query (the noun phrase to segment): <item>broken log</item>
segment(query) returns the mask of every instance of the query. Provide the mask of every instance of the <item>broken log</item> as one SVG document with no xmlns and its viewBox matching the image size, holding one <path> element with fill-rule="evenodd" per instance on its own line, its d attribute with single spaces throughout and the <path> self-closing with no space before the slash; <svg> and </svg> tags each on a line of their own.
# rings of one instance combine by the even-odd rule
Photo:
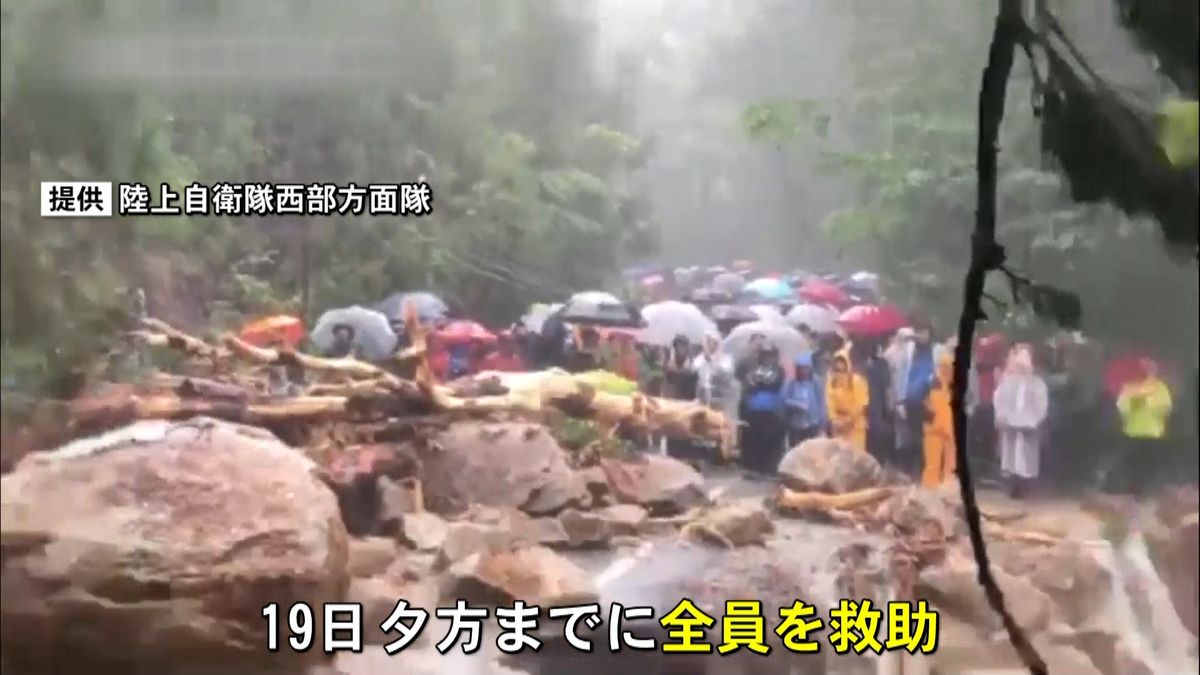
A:
<svg viewBox="0 0 1200 675">
<path fill-rule="evenodd" d="M 846 518 L 845 512 L 874 505 L 896 494 L 896 488 L 887 487 L 869 488 L 857 491 L 838 494 L 794 491 L 784 487 L 780 487 L 774 499 L 775 508 L 785 513 L 823 513 L 842 520 Z"/>
<path fill-rule="evenodd" d="M 159 344 L 189 353 L 209 354 L 215 359 L 232 358 L 264 366 L 297 366 L 307 371 L 340 376 L 342 383 L 313 385 L 307 392 L 308 400 L 342 400 L 341 407 L 334 406 L 325 412 L 335 416 L 345 413 L 347 399 L 383 400 L 390 396 L 428 404 L 437 411 L 470 413 L 503 412 L 539 416 L 551 408 L 573 417 L 591 419 L 606 427 L 618 427 L 632 431 L 714 442 L 726 457 L 731 451 L 731 425 L 722 413 L 696 402 L 650 397 L 640 393 L 625 395 L 603 392 L 559 369 L 532 373 L 487 373 L 482 376 L 496 380 L 504 394 L 470 397 L 456 396 L 452 388 L 434 382 L 426 357 L 418 363 L 416 381 L 403 379 L 373 364 L 350 358 L 322 358 L 287 349 L 262 348 L 248 343 L 229 333 L 221 337 L 222 347 L 213 347 L 160 321 L 149 319 L 146 323 L 162 333 L 147 336 L 149 344 Z M 159 403 L 134 405 L 137 414 L 178 415 L 185 405 Z M 414 352 L 426 355 L 426 331 L 412 320 L 409 328 Z M 241 411 L 220 410 L 221 415 L 234 415 L 237 420 L 252 423 Z M 281 412 L 283 419 L 292 419 L 291 413 Z M 273 401 L 270 405 L 280 407 L 283 401 Z"/>
</svg>

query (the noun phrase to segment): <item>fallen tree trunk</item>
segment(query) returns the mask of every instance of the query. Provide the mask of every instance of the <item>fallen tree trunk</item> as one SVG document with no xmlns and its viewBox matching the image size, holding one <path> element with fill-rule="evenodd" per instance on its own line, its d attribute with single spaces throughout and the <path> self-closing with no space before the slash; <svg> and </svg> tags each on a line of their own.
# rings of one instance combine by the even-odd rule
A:
<svg viewBox="0 0 1200 675">
<path fill-rule="evenodd" d="M 775 507 L 783 512 L 808 513 L 816 512 L 828 514 L 832 518 L 843 520 L 848 516 L 845 512 L 874 505 L 896 494 L 896 489 L 888 487 L 870 488 L 858 491 L 836 494 L 813 492 L 800 492 L 781 487 L 775 497 Z"/>
<path fill-rule="evenodd" d="M 362 401 L 365 407 L 392 399 L 425 404 L 435 411 L 473 413 L 501 412 L 539 416 L 553 409 L 572 417 L 588 419 L 612 428 L 716 443 L 727 456 L 731 449 L 730 423 L 722 413 L 696 402 L 649 397 L 639 393 L 624 395 L 603 392 L 563 371 L 554 370 L 529 373 L 486 373 L 479 376 L 494 381 L 501 394 L 470 397 L 457 395 L 452 388 L 434 382 L 427 361 L 425 331 L 412 322 L 408 331 L 414 340 L 404 357 L 419 356 L 416 381 L 404 379 L 371 363 L 349 358 L 324 358 L 285 349 L 255 347 L 231 334 L 222 335 L 219 348 L 154 319 L 147 319 L 143 336 L 147 344 L 164 346 L 217 361 L 236 360 L 263 366 L 289 366 L 338 378 L 338 382 L 311 385 L 304 397 L 256 402 L 248 394 L 242 401 L 228 390 L 235 385 L 193 379 L 191 388 L 160 396 L 131 395 L 124 401 L 80 402 L 81 425 L 98 425 L 106 416 L 114 420 L 181 417 L 200 413 L 247 423 L 349 417 L 355 401 Z M 205 390 L 220 394 L 221 403 L 202 398 Z"/>
</svg>

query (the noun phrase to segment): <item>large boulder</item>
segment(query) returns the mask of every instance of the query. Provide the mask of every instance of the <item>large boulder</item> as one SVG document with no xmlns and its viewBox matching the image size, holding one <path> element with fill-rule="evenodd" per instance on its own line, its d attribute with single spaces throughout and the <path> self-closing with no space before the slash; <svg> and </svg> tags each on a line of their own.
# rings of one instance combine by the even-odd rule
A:
<svg viewBox="0 0 1200 675">
<path fill-rule="evenodd" d="M 814 438 L 801 443 L 787 452 L 779 464 L 778 473 L 784 485 L 793 490 L 821 492 L 839 494 L 884 485 L 886 475 L 874 457 L 838 439 L 830 438 Z"/>
<path fill-rule="evenodd" d="M 949 557 L 939 565 L 926 568 L 919 573 L 915 587 L 916 597 L 929 600 L 949 613 L 960 618 L 983 631 L 997 630 L 1001 628 L 999 617 L 991 607 L 977 579 L 977 571 L 973 561 L 964 555 L 958 554 Z M 1030 634 L 1038 633 L 1048 627 L 1052 616 L 1053 604 L 1049 596 L 1024 578 L 994 567 L 992 573 L 1006 600 L 1006 605 L 1017 624 Z"/>
<path fill-rule="evenodd" d="M 1054 600 L 1059 615 L 1066 624 L 1073 627 L 1082 626 L 1107 609 L 1111 595 L 1112 573 L 1088 547 L 1068 540 L 1049 547 L 1002 543 L 990 547 L 994 562 L 1007 573 L 1026 579 Z"/>
<path fill-rule="evenodd" d="M 1182 623 L 1194 635 L 1200 635 L 1200 533 L 1200 517 L 1195 486 L 1185 486 L 1171 491 L 1159 499 L 1155 511 L 1157 516 L 1154 523 L 1145 530 L 1145 539 L 1157 572 L 1169 590 L 1171 602 Z"/>
<path fill-rule="evenodd" d="M 702 475 L 693 467 L 672 457 L 660 455 L 643 455 L 626 461 L 608 460 L 602 463 L 612 494 L 621 502 L 641 505 L 653 515 L 660 516 L 675 515 L 706 503 L 708 499 Z"/>
<path fill-rule="evenodd" d="M 433 440 L 433 451 L 424 454 L 422 460 L 422 478 L 426 508 L 437 513 L 446 514 L 459 513 L 471 504 L 521 509 L 535 515 L 554 514 L 570 506 L 577 506 L 590 498 L 586 485 L 581 477 L 568 465 L 566 453 L 544 427 L 522 423 L 461 422 L 446 427 Z"/>
<path fill-rule="evenodd" d="M 3 595 L 0 601 L 0 633 L 5 661 L 17 672 L 226 672 L 300 672 L 303 662 L 323 661 L 321 650 L 267 652 L 264 605 L 279 602 L 282 617 L 295 601 L 315 607 L 346 599 L 348 542 L 335 495 L 321 480 L 315 464 L 265 431 L 200 417 L 183 423 L 141 422 L 97 438 L 83 440 L 50 453 L 29 456 L 3 478 L 0 529 L 3 557 Z"/>
</svg>

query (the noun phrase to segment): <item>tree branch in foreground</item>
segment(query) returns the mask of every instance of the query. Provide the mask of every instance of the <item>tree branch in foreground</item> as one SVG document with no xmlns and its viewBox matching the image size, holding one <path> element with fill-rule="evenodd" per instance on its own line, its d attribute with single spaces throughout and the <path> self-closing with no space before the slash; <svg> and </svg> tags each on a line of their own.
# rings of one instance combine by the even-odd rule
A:
<svg viewBox="0 0 1200 675">
<path fill-rule="evenodd" d="M 1007 609 L 1003 595 L 991 573 L 981 521 L 968 461 L 965 405 L 976 322 L 983 318 L 982 301 L 987 273 L 1003 265 L 1004 254 L 996 239 L 997 144 L 1004 111 L 1007 84 L 1017 47 L 1025 30 L 1020 0 L 1001 0 L 979 95 L 979 120 L 977 154 L 977 207 L 970 265 L 964 283 L 964 306 L 959 320 L 955 353 L 952 401 L 958 476 L 963 504 L 980 583 L 991 606 L 1000 616 L 1011 643 L 1032 675 L 1047 675 L 1047 666 Z"/>
</svg>

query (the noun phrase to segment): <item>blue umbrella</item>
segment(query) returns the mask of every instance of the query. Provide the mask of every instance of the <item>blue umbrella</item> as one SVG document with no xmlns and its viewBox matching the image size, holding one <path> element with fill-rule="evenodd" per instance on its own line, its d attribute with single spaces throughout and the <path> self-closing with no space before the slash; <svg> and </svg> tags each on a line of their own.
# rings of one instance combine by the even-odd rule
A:
<svg viewBox="0 0 1200 675">
<path fill-rule="evenodd" d="M 795 300 L 795 292 L 784 280 L 769 278 L 760 278 L 750 283 L 743 289 L 745 293 L 756 295 L 765 300 L 773 302 L 786 302 Z"/>
<path fill-rule="evenodd" d="M 377 305 L 375 309 L 385 315 L 389 321 L 399 322 L 404 320 L 405 304 L 412 303 L 419 319 L 423 322 L 430 322 L 445 317 L 448 313 L 448 305 L 439 297 L 430 292 L 418 291 L 416 292 L 403 292 L 394 294 Z"/>
</svg>

